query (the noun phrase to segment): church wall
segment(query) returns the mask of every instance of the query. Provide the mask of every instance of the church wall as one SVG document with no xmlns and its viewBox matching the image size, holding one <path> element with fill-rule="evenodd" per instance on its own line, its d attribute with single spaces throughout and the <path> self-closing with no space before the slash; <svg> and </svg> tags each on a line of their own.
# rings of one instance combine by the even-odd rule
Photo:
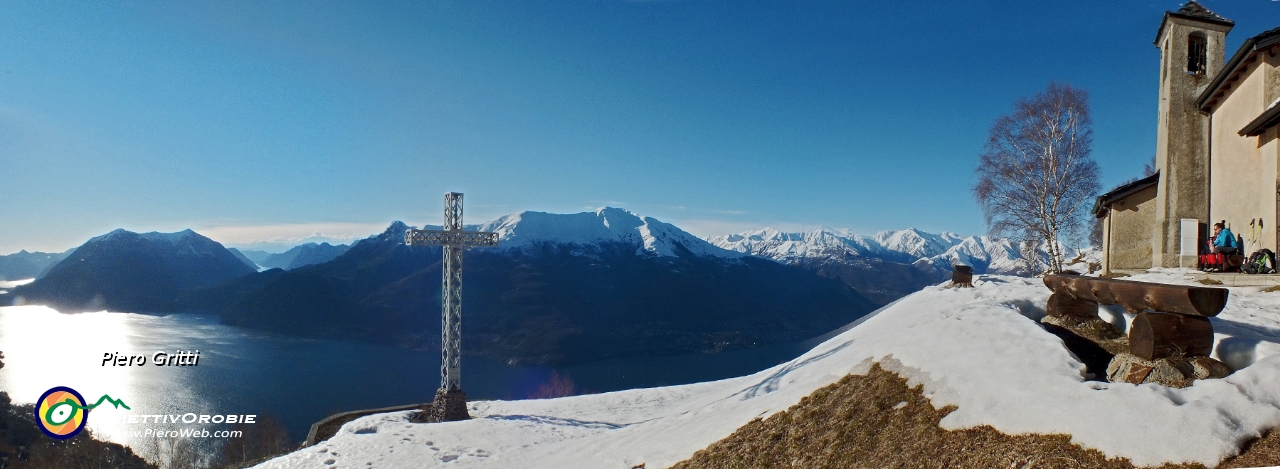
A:
<svg viewBox="0 0 1280 469">
<path fill-rule="evenodd" d="M 1277 210 L 1275 192 L 1279 180 L 1274 150 L 1264 153 L 1264 138 L 1239 136 L 1238 131 L 1263 112 L 1269 102 L 1264 100 L 1268 90 L 1267 77 L 1272 67 L 1261 60 L 1250 65 L 1242 79 L 1236 82 L 1212 115 L 1210 207 L 1210 222 L 1225 220 L 1232 231 L 1244 237 L 1246 254 L 1260 247 L 1266 247 L 1275 250 L 1275 231 L 1269 230 L 1259 235 L 1251 232 L 1250 221 L 1262 217 L 1266 226 L 1275 227 Z M 1257 236 L 1259 243 L 1250 243 Z"/>
<path fill-rule="evenodd" d="M 1272 224 L 1264 227 L 1263 246 L 1275 251 L 1280 251 L 1280 126 L 1275 126 L 1258 138 L 1260 148 L 1261 160 L 1269 163 L 1275 175 L 1274 186 L 1276 197 L 1268 197 L 1270 192 L 1260 193 L 1259 197 L 1266 197 L 1271 201 L 1274 208 L 1270 213 L 1272 217 L 1266 221 Z M 1263 55 L 1264 66 L 1266 71 L 1264 90 L 1264 106 L 1277 101 L 1280 97 L 1280 54 L 1272 55 L 1268 53 Z"/>
<path fill-rule="evenodd" d="M 1267 214 L 1272 216 L 1266 220 L 1266 225 L 1262 230 L 1262 246 L 1274 252 L 1280 250 L 1276 248 L 1280 246 L 1280 224 L 1280 126 L 1276 126 L 1264 133 L 1258 139 L 1261 148 L 1262 160 L 1271 170 L 1271 174 L 1275 175 L 1270 190 L 1261 192 L 1259 196 L 1266 197 L 1271 203 L 1271 210 Z M 1271 193 L 1276 193 L 1272 197 Z"/>
<path fill-rule="evenodd" d="M 1273 54 L 1269 52 L 1262 55 L 1264 63 L 1267 68 L 1265 88 L 1265 103 L 1271 103 L 1280 98 L 1280 53 Z M 1275 45 L 1270 51 L 1276 51 Z"/>
<path fill-rule="evenodd" d="M 1107 252 L 1106 266 L 1108 270 L 1146 269 L 1152 267 L 1153 253 L 1152 239 L 1155 232 L 1151 229 L 1156 220 L 1156 203 L 1157 187 L 1155 185 L 1139 191 L 1113 203 L 1108 213 Z"/>
</svg>

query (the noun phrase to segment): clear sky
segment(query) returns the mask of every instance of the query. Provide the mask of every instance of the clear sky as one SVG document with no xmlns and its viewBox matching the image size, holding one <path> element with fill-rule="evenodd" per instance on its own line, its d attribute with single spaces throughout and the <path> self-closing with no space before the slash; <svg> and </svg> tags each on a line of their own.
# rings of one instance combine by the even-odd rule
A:
<svg viewBox="0 0 1280 469">
<path fill-rule="evenodd" d="M 415 225 L 439 222 L 444 191 L 465 191 L 468 224 L 523 210 L 573 213 L 609 204 L 676 224 L 701 236 L 768 226 L 789 229 L 829 226 L 867 232 L 906 227 L 980 235 L 987 230 L 971 194 L 977 158 L 993 120 L 1054 80 L 1089 90 L 1095 128 L 1094 156 L 1102 166 L 1104 187 L 1137 175 L 1154 152 L 1159 51 L 1152 45 L 1163 11 L 1179 8 L 1181 1 L 916 2 L 616 1 L 533 2 L 516 1 L 306 2 L 3 2 L 0 13 L 0 254 L 26 250 L 62 251 L 118 227 L 138 231 L 194 229 L 232 246 L 315 235 L 347 241 L 377 232 L 396 218 Z M 1280 1 L 1205 1 L 1207 8 L 1238 22 L 1227 43 L 1228 55 L 1250 36 L 1280 25 Z"/>
</svg>

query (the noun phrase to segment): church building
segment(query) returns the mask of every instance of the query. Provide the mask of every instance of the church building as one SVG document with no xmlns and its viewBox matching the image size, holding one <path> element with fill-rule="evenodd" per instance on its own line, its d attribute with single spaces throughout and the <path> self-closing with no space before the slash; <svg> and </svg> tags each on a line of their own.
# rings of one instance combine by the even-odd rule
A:
<svg viewBox="0 0 1280 469">
<path fill-rule="evenodd" d="M 1126 184 L 1098 197 L 1093 213 L 1103 221 L 1103 273 L 1162 267 L 1196 268 L 1198 250 L 1206 243 L 1212 223 L 1222 221 L 1244 240 L 1243 255 L 1265 247 L 1276 252 L 1280 222 L 1280 78 L 1280 28 L 1271 29 L 1248 39 L 1228 58 L 1225 54 L 1225 39 L 1235 23 L 1214 13 L 1192 0 L 1177 11 L 1165 12 L 1153 43 L 1161 51 L 1156 157 L 1156 174 Z"/>
</svg>

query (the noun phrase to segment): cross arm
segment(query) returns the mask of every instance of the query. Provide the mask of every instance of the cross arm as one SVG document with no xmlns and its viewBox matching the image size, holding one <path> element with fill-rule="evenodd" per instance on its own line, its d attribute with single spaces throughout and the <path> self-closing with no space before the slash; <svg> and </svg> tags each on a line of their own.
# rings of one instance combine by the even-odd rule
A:
<svg viewBox="0 0 1280 469">
<path fill-rule="evenodd" d="M 454 230 L 407 230 L 405 236 L 405 244 L 411 246 L 448 246 L 471 247 L 492 247 L 498 245 L 498 232 L 477 232 Z"/>
</svg>

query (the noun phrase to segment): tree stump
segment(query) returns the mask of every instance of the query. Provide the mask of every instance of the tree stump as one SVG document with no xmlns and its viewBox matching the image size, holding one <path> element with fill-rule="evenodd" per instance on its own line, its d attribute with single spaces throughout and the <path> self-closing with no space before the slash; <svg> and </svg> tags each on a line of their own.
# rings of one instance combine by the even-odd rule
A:
<svg viewBox="0 0 1280 469">
<path fill-rule="evenodd" d="M 953 265 L 952 286 L 959 287 L 972 287 L 972 267 L 965 265 Z"/>
</svg>

